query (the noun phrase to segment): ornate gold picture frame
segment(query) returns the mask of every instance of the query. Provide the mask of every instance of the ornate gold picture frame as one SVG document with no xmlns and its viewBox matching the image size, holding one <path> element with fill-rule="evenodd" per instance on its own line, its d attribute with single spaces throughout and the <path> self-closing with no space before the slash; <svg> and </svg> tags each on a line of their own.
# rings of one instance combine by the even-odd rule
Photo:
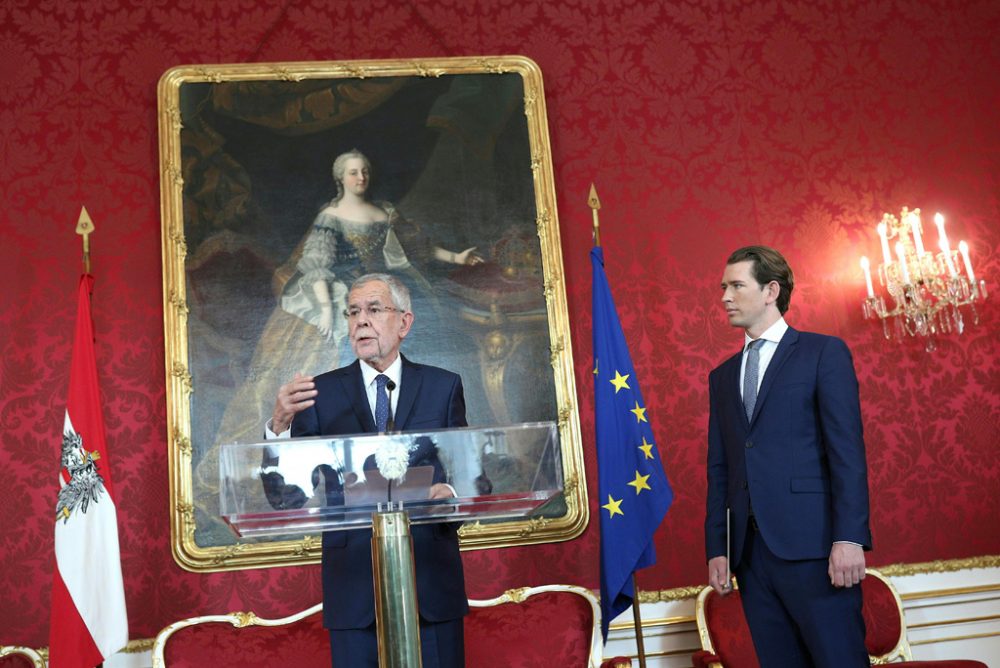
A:
<svg viewBox="0 0 1000 668">
<path fill-rule="evenodd" d="M 218 517 L 218 448 L 221 443 L 260 441 L 278 389 L 296 371 L 316 374 L 352 361 L 348 345 L 329 328 L 324 336 L 301 302 L 309 292 L 291 294 L 305 271 L 303 242 L 319 212 L 337 195 L 331 167 L 335 157 L 353 149 L 363 153 L 371 167 L 368 195 L 396 221 L 392 250 L 384 238 L 378 252 L 406 255 L 405 280 L 414 294 L 415 325 L 402 350 L 412 359 L 457 371 L 464 377 L 469 425 L 484 427 L 550 419 L 558 423 L 566 488 L 563 501 L 532 521 L 469 525 L 462 528 L 462 548 L 472 549 L 566 540 L 581 534 L 588 521 L 588 509 L 552 168 L 541 73 L 535 63 L 521 55 L 471 58 L 183 66 L 165 72 L 158 87 L 165 343 L 172 550 L 179 565 L 192 571 L 206 571 L 318 562 L 319 535 L 266 542 L 238 541 Z M 366 252 L 366 239 L 343 232 L 336 255 L 319 268 L 334 295 L 350 282 L 349 256 Z"/>
</svg>

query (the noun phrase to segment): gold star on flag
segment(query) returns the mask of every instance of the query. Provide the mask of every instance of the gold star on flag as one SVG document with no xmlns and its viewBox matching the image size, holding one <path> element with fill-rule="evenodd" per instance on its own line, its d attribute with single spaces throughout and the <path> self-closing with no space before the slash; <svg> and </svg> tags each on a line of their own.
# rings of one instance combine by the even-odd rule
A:
<svg viewBox="0 0 1000 668">
<path fill-rule="evenodd" d="M 598 372 L 599 366 L 599 360 L 595 359 L 595 361 L 594 368 L 592 372 L 594 375 L 598 375 L 599 371 Z"/>
<path fill-rule="evenodd" d="M 609 381 L 615 386 L 615 391 L 616 395 L 622 388 L 630 389 L 630 387 L 627 383 L 627 381 L 630 376 L 629 374 L 622 376 L 619 371 L 615 370 L 615 378 Z"/>
<path fill-rule="evenodd" d="M 652 453 L 653 444 L 646 441 L 645 437 L 643 437 L 643 444 L 637 447 L 645 454 L 645 459 L 653 459 L 654 457 Z"/>
<path fill-rule="evenodd" d="M 643 489 L 651 490 L 650 486 L 647 483 L 647 481 L 650 476 L 648 475 L 644 476 L 640 475 L 637 470 L 635 474 L 635 478 L 636 479 L 626 484 L 635 487 L 637 496 Z"/>
<path fill-rule="evenodd" d="M 637 416 L 637 422 L 647 422 L 645 415 L 646 408 L 640 408 L 638 402 L 635 403 L 635 408 L 629 411 L 633 413 Z"/>
<path fill-rule="evenodd" d="M 622 500 L 614 500 L 610 493 L 608 496 L 609 500 L 608 504 L 603 505 L 602 508 L 609 510 L 609 518 L 614 516 L 616 514 L 624 515 L 620 508 Z"/>
</svg>

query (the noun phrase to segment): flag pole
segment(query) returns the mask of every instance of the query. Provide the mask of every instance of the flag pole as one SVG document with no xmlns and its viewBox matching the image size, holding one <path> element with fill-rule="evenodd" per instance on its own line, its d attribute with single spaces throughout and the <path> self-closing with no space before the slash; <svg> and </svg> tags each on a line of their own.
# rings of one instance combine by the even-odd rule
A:
<svg viewBox="0 0 1000 668">
<path fill-rule="evenodd" d="M 646 668 L 646 662 L 640 607 L 633 598 L 633 622 L 636 639 L 637 650 L 640 668 Z M 592 209 L 593 225 L 593 240 L 595 248 L 600 246 L 599 216 L 598 212 L 601 207 L 598 195 L 592 182 L 588 199 L 588 206 Z M 640 591 L 639 590 L 634 570 L 631 577 L 636 600 Z"/>
<path fill-rule="evenodd" d="M 635 573 L 633 570 L 632 577 L 633 588 L 635 596 L 632 607 L 633 611 L 633 621 L 636 637 L 637 650 L 640 668 L 646 668 L 646 661 L 642 629 L 641 612 L 640 614 L 641 603 L 638 585 Z"/>
<path fill-rule="evenodd" d="M 96 230 L 93 223 L 84 205 L 81 210 L 75 230 L 77 234 L 82 236 L 84 274 L 90 274 L 90 254 L 89 235 Z"/>
</svg>

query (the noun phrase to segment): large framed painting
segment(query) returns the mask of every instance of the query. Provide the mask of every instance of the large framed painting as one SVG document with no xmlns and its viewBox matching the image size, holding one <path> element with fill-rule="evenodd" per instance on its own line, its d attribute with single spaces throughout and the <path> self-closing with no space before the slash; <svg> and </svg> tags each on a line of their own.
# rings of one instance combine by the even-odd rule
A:
<svg viewBox="0 0 1000 668">
<path fill-rule="evenodd" d="M 353 361 L 339 307 L 353 278 L 372 267 L 398 274 L 412 291 L 415 324 L 402 349 L 409 358 L 455 371 L 464 377 L 469 425 L 484 427 L 550 420 L 558 424 L 566 489 L 563 498 L 531 521 L 465 525 L 461 534 L 464 549 L 566 540 L 582 533 L 588 512 L 542 76 L 532 60 L 518 56 L 470 58 L 183 66 L 165 72 L 158 89 L 171 530 L 175 560 L 189 570 L 216 570 L 318 561 L 318 536 L 251 541 L 238 539 L 219 518 L 218 453 L 221 443 L 261 441 L 279 387 L 297 372 L 317 374 Z M 362 197 L 385 212 L 392 233 L 330 214 L 345 191 L 344 164 L 367 166 Z M 332 318 L 318 306 L 317 294 L 333 303 Z M 309 241 L 314 230 L 323 230 L 328 242 Z"/>
</svg>

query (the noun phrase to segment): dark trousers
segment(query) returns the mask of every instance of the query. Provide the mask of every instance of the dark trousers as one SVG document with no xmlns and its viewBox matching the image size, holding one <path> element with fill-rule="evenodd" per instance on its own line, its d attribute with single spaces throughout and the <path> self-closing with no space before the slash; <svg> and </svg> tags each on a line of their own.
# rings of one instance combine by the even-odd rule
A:
<svg viewBox="0 0 1000 668">
<path fill-rule="evenodd" d="M 462 618 L 440 622 L 428 622 L 420 620 L 420 635 L 422 668 L 464 668 L 464 626 Z M 378 668 L 377 637 L 375 624 L 363 629 L 329 630 L 332 661 L 332 668 Z"/>
<path fill-rule="evenodd" d="M 766 545 L 760 533 L 751 526 L 748 530 L 744 552 L 736 572 L 741 599 L 761 668 L 868 668 L 869 662 L 865 643 L 865 634 L 860 587 L 836 588 L 830 582 L 827 559 L 788 561 L 775 556 Z"/>
</svg>

